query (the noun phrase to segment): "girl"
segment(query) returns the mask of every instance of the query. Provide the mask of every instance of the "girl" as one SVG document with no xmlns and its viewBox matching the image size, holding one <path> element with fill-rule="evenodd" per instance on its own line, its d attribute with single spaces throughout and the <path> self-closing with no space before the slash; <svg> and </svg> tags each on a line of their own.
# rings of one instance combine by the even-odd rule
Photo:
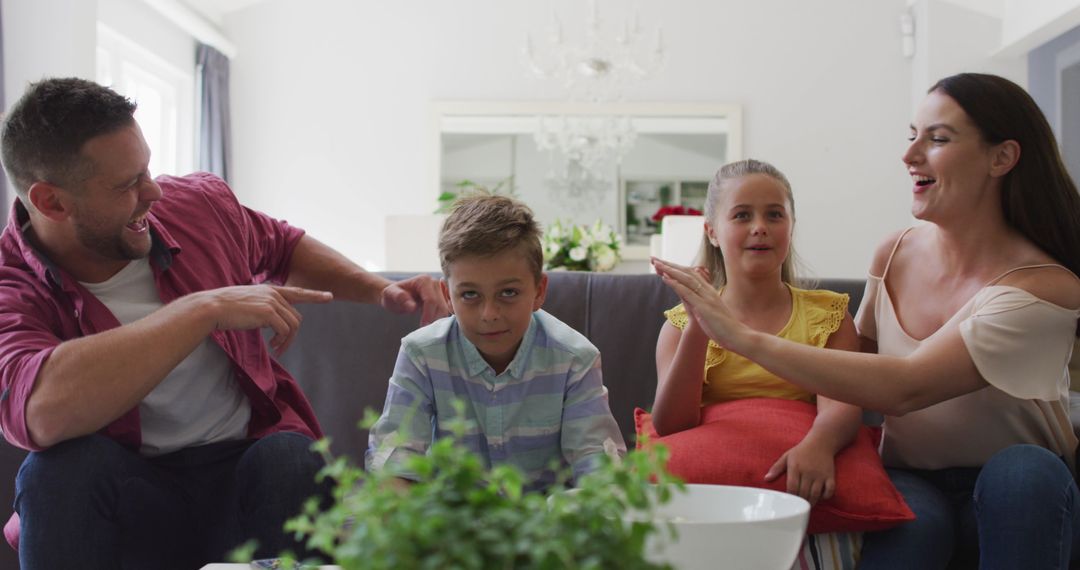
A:
<svg viewBox="0 0 1080 570">
<path fill-rule="evenodd" d="M 810 390 L 885 413 L 882 458 L 895 484 L 917 516 L 915 520 L 883 532 L 866 534 L 860 568 L 939 568 L 977 565 L 981 568 L 1066 568 L 1080 541 L 1080 493 L 1074 480 L 1077 439 L 1069 420 L 1068 363 L 1076 336 L 1080 304 L 1080 194 L 1062 162 L 1053 131 L 1032 98 L 1018 85 L 994 75 L 964 73 L 942 79 L 930 89 L 911 124 L 910 144 L 902 159 L 912 179 L 912 215 L 925 223 L 887 237 L 875 252 L 857 322 L 866 355 L 824 351 L 764 336 L 744 326 L 693 270 L 654 260 L 657 270 L 682 298 L 713 341 Z"/>
<path fill-rule="evenodd" d="M 791 188 L 785 176 L 769 163 L 745 159 L 722 167 L 708 187 L 702 254 L 705 275 L 712 275 L 712 284 L 727 309 L 748 328 L 817 347 L 857 350 L 857 337 L 852 318 L 847 312 L 848 296 L 824 290 L 806 290 L 794 287 L 792 237 L 794 210 Z M 787 472 L 787 491 L 813 502 L 832 497 L 835 486 L 833 457 L 853 440 L 861 421 L 861 411 L 858 407 L 815 396 L 751 362 L 712 343 L 700 325 L 680 305 L 666 312 L 667 319 L 657 341 L 658 386 L 653 411 L 653 425 L 661 436 L 695 427 L 700 423 L 702 406 L 741 398 L 768 397 L 817 402 L 819 412 L 814 425 L 801 442 L 782 455 L 764 476 L 768 482 Z"/>
</svg>

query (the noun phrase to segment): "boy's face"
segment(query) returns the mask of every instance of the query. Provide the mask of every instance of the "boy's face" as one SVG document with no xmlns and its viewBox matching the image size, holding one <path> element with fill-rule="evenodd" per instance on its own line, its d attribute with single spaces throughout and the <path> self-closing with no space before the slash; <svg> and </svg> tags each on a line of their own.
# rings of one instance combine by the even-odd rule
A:
<svg viewBox="0 0 1080 570">
<path fill-rule="evenodd" d="M 547 276 L 542 274 L 538 284 L 526 258 L 516 250 L 508 250 L 492 256 L 465 256 L 448 264 L 446 278 L 441 281 L 442 290 L 467 339 L 472 342 L 496 373 L 501 373 L 512 360 L 530 323 L 532 314 L 542 306 L 546 292 Z"/>
</svg>

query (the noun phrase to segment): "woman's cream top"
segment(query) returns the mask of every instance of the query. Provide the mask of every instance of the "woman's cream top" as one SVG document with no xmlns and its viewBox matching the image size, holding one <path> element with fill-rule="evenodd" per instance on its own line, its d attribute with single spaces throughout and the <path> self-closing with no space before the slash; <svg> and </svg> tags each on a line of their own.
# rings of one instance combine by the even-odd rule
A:
<svg viewBox="0 0 1080 570">
<path fill-rule="evenodd" d="M 1061 456 L 1074 470 L 1077 441 L 1069 417 L 1069 365 L 1080 311 L 1055 305 L 1016 287 L 995 285 L 1002 277 L 1016 270 L 1039 266 L 1017 267 L 1001 275 L 982 288 L 933 335 L 921 340 L 910 337 L 900 324 L 884 280 L 892 259 L 891 254 L 882 277 L 868 276 L 865 293 L 855 320 L 860 334 L 877 342 L 879 355 L 907 356 L 942 333 L 958 326 L 967 349 L 987 387 L 899 417 L 886 416 L 881 451 L 885 466 L 925 469 L 981 466 L 999 451 L 1011 445 L 1025 443 L 1042 446 Z"/>
</svg>

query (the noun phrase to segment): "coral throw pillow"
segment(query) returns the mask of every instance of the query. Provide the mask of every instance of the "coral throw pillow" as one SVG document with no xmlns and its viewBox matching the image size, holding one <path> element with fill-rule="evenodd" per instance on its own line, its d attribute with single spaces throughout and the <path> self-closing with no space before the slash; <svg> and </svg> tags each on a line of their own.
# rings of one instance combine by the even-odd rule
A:
<svg viewBox="0 0 1080 570">
<path fill-rule="evenodd" d="M 640 447 L 643 433 L 652 442 L 661 442 L 670 449 L 669 471 L 690 483 L 745 486 L 786 491 L 786 474 L 771 482 L 764 482 L 764 474 L 782 454 L 803 439 L 816 417 L 816 406 L 805 402 L 766 398 L 753 398 L 710 405 L 702 409 L 702 424 L 694 428 L 662 437 L 657 436 L 649 413 L 639 408 L 635 410 L 635 423 Z M 876 447 L 879 431 L 863 426 L 854 441 L 835 457 L 836 488 L 832 498 L 818 502 L 812 509 L 808 529 L 811 534 L 834 532 L 869 531 L 885 529 L 907 521 L 914 520 L 915 516 L 891 482 L 882 465 Z"/>
</svg>

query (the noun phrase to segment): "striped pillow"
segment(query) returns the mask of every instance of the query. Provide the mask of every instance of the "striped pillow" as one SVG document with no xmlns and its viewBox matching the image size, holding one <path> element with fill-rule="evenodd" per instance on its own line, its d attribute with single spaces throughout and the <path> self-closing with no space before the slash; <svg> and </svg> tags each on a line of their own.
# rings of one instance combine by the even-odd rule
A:
<svg viewBox="0 0 1080 570">
<path fill-rule="evenodd" d="M 860 558 L 860 553 L 863 540 L 863 532 L 838 532 L 807 535 L 797 558 L 790 570 L 854 570 Z"/>
</svg>

